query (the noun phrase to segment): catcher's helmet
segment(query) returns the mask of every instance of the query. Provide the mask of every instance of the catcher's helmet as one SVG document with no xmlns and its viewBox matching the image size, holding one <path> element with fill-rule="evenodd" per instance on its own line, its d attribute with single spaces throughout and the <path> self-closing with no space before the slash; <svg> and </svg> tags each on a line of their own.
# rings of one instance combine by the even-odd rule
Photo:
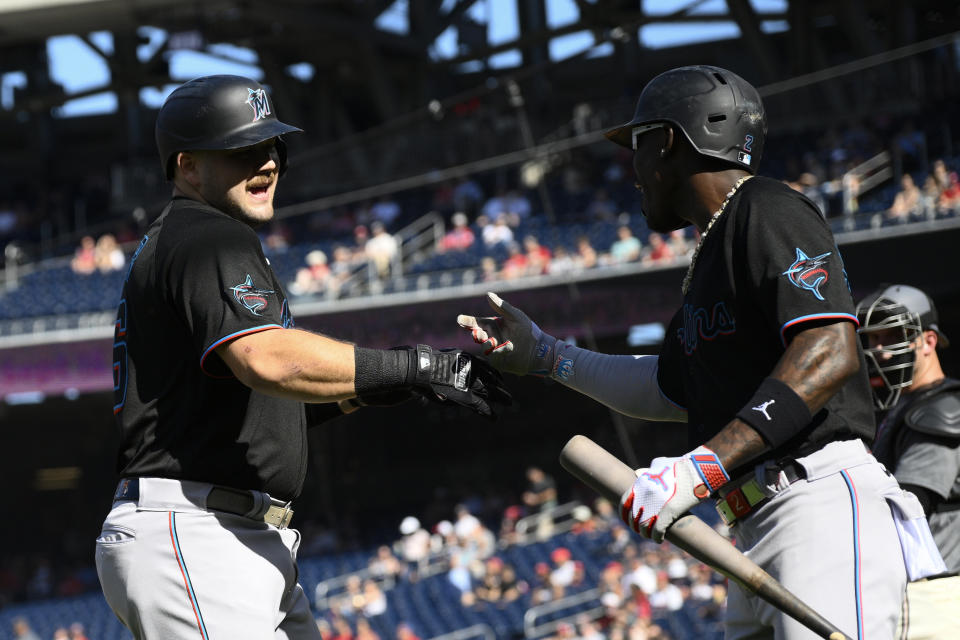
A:
<svg viewBox="0 0 960 640">
<path fill-rule="evenodd" d="M 921 290 L 905 285 L 890 285 L 870 294 L 858 304 L 856 312 L 860 325 L 859 332 L 863 345 L 877 409 L 886 409 L 895 404 L 899 398 L 902 390 L 912 386 L 916 361 L 916 341 L 927 329 L 938 333 L 938 344 L 943 347 L 949 346 L 949 341 L 939 328 L 937 311 L 931 299 Z M 895 336 L 874 347 L 869 335 L 892 330 Z"/>
<path fill-rule="evenodd" d="M 652 79 L 642 91 L 632 120 L 607 132 L 606 137 L 617 144 L 631 149 L 635 148 L 633 133 L 634 127 L 655 122 L 668 122 L 677 126 L 700 154 L 728 161 L 755 174 L 762 154 L 767 128 L 766 118 L 762 100 L 754 87 L 736 74 L 721 68 L 702 65 L 676 68 L 665 72 Z"/>
<path fill-rule="evenodd" d="M 177 152 L 200 150 L 226 150 L 251 146 L 272 138 L 277 137 L 278 164 L 281 175 L 286 167 L 286 146 L 280 136 L 285 133 L 303 131 L 296 127 L 280 122 L 263 86 L 254 80 L 235 75 L 211 75 L 188 81 L 170 94 L 159 111 L 156 124 L 155 135 L 164 173 L 168 181 L 173 175 L 172 160 Z"/>
</svg>

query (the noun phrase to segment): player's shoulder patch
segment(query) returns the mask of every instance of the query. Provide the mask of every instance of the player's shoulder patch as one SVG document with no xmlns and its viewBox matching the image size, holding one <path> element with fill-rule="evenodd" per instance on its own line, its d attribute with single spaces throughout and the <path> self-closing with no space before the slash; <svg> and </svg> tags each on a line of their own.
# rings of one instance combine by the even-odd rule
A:
<svg viewBox="0 0 960 640">
<path fill-rule="evenodd" d="M 942 388 L 934 395 L 918 402 L 908 410 L 904 418 L 905 424 L 913 430 L 924 434 L 950 438 L 960 438 L 960 381 L 949 381 L 946 388 Z"/>
<path fill-rule="evenodd" d="M 830 277 L 828 259 L 833 252 L 825 252 L 818 255 L 810 256 L 800 247 L 795 247 L 795 260 L 781 275 L 786 276 L 791 284 L 801 289 L 809 291 L 820 301 L 825 300 L 821 292 L 821 287 L 829 281 Z"/>
<path fill-rule="evenodd" d="M 276 292 L 273 290 L 268 290 L 257 287 L 253 283 L 251 275 L 247 274 L 244 281 L 229 288 L 237 302 L 238 302 L 252 314 L 258 316 L 262 316 L 269 306 L 269 297 Z"/>
</svg>

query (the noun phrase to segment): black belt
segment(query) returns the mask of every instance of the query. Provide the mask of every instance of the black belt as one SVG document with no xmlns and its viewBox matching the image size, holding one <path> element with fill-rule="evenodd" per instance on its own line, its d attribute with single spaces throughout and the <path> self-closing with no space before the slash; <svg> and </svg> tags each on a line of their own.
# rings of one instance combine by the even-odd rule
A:
<svg viewBox="0 0 960 640">
<path fill-rule="evenodd" d="M 718 512 L 727 525 L 731 526 L 757 508 L 763 505 L 770 499 L 756 479 L 755 473 L 751 472 L 720 489 L 721 497 L 716 499 L 716 507 Z M 775 466 L 771 470 L 778 473 L 782 472 L 790 485 L 805 476 L 805 471 L 800 464 L 792 460 L 787 460 Z"/>
<path fill-rule="evenodd" d="M 252 493 L 248 491 L 213 485 L 206 498 L 205 502 L 207 509 L 221 511 L 247 517 L 256 506 L 256 501 Z M 279 501 L 275 501 L 261 517 L 250 518 L 256 520 L 260 520 L 281 528 L 286 528 L 292 519 L 293 513 L 288 504 Z M 114 500 L 128 500 L 135 501 L 139 500 L 139 478 L 124 478 L 118 485 Z"/>
</svg>

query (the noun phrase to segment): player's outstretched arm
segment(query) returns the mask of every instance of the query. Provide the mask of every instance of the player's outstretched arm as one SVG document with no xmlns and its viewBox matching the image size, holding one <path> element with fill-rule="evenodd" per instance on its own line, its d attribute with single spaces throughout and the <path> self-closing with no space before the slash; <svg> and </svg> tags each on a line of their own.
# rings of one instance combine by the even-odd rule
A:
<svg viewBox="0 0 960 640">
<path fill-rule="evenodd" d="M 395 392 L 408 390 L 434 401 L 462 405 L 486 417 L 493 417 L 495 404 L 509 404 L 510 396 L 498 372 L 481 359 L 457 349 L 440 350 L 424 345 L 383 350 L 359 347 L 320 335 L 295 329 L 273 329 L 241 336 L 217 348 L 217 353 L 241 382 L 260 392 L 310 403 L 337 402 L 354 397 L 367 398 L 395 397 Z"/>
<path fill-rule="evenodd" d="M 470 332 L 475 342 L 482 345 L 483 351 L 493 365 L 502 371 L 519 375 L 533 375 L 551 378 L 625 415 L 659 421 L 686 421 L 687 412 L 663 396 L 657 381 L 658 358 L 654 356 L 608 355 L 573 346 L 546 333 L 524 313 L 490 291 L 486 297 L 496 316 L 486 317 L 459 315 L 457 321 L 460 327 Z"/>
</svg>

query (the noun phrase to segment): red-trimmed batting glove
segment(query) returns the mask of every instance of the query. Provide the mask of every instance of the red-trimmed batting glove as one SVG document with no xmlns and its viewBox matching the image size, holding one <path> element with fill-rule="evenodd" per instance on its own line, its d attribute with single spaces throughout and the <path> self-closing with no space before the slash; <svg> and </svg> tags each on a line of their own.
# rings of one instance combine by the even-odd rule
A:
<svg viewBox="0 0 960 640">
<path fill-rule="evenodd" d="M 621 519 L 636 532 L 659 543 L 663 541 L 666 531 L 681 515 L 706 498 L 730 479 L 716 454 L 706 446 L 702 446 L 681 457 L 660 457 L 653 460 L 648 468 L 637 469 L 637 478 L 632 487 L 621 497 Z"/>
</svg>

